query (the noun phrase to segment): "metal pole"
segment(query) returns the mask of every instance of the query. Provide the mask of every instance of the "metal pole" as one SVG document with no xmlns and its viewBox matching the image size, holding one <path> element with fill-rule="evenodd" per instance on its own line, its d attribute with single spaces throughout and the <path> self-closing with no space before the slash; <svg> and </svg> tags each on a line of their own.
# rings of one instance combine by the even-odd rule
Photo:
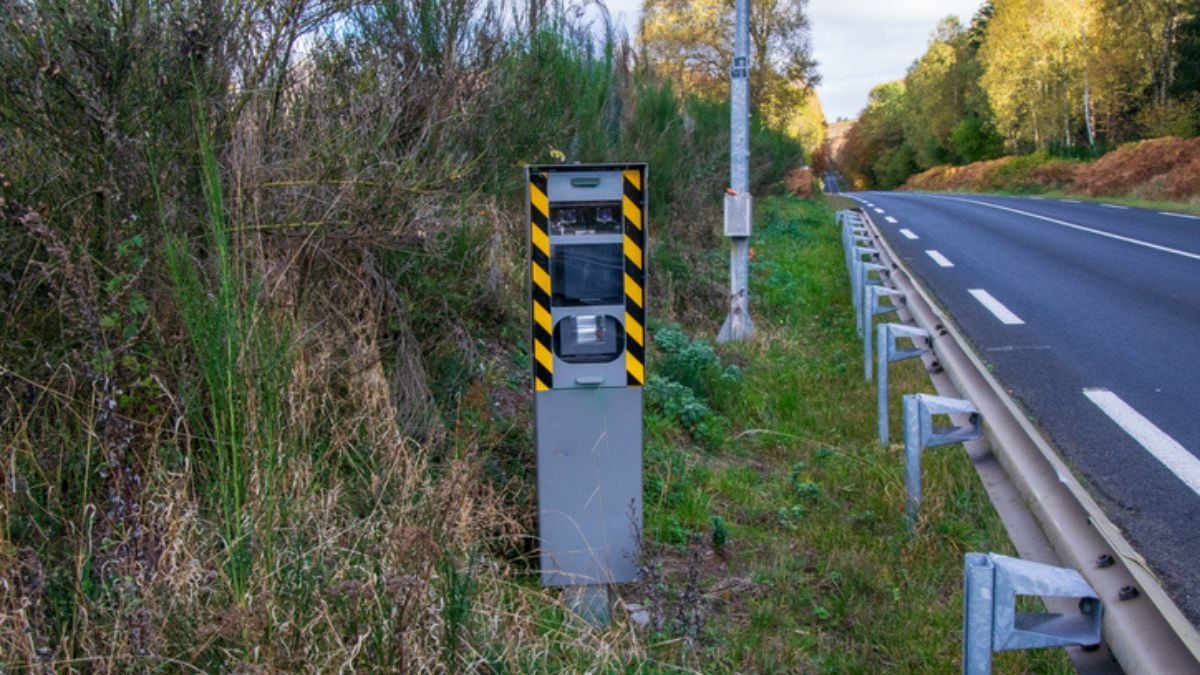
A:
<svg viewBox="0 0 1200 675">
<path fill-rule="evenodd" d="M 967 675 L 989 675 L 992 671 L 992 648 L 994 593 L 994 567 L 987 555 L 976 553 L 966 553 L 964 563 L 964 625 L 962 674 Z"/>
<path fill-rule="evenodd" d="M 904 395 L 903 400 L 903 411 L 905 422 L 905 480 L 907 497 L 906 502 L 906 521 L 910 533 L 915 532 L 919 505 L 922 498 L 921 472 L 922 430 L 923 417 L 919 395 Z"/>
<path fill-rule="evenodd" d="M 735 194 L 749 196 L 749 28 L 750 0 L 736 0 L 734 60 L 730 71 L 731 81 L 731 189 Z M 730 311 L 718 335 L 717 342 L 741 341 L 753 337 L 754 327 L 749 312 L 748 283 L 749 236 L 732 236 L 731 241 L 730 274 Z"/>
<path fill-rule="evenodd" d="M 890 345 L 889 324 L 881 324 L 878 328 L 877 349 L 878 353 L 877 404 L 877 415 L 878 419 L 877 428 L 880 445 L 886 446 L 889 439 L 889 428 L 888 393 L 889 385 Z"/>
</svg>

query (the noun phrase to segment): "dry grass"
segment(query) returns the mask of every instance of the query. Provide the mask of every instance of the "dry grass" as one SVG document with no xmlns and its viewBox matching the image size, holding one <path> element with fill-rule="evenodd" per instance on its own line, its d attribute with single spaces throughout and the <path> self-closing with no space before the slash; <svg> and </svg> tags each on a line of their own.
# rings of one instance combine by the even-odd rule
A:
<svg viewBox="0 0 1200 675">
<path fill-rule="evenodd" d="M 792 194 L 799 197 L 811 197 L 814 193 L 815 178 L 812 170 L 806 167 L 801 168 L 796 168 L 788 172 L 784 180 L 784 187 Z"/>
<path fill-rule="evenodd" d="M 1124 145 L 1094 161 L 1085 163 L 1047 158 L 1042 156 L 1008 157 L 960 166 L 941 165 L 911 177 L 903 188 L 914 190 L 955 190 L 978 191 L 1001 190 L 1030 191 L 1062 190 L 1068 193 L 1100 197 L 1128 197 L 1153 201 L 1200 202 L 1200 138 L 1187 139 L 1165 137 Z"/>
<path fill-rule="evenodd" d="M 1072 188 L 1091 196 L 1112 195 L 1135 195 L 1153 199 L 1174 199 L 1183 201 L 1200 196 L 1200 138 L 1186 139 L 1165 137 L 1122 146 L 1095 161 L 1081 166 L 1072 180 Z"/>
</svg>

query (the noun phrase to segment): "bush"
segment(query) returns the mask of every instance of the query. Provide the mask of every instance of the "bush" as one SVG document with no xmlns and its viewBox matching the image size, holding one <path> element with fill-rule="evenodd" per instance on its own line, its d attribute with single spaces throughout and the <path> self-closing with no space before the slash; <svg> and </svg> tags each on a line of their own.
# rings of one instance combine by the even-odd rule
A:
<svg viewBox="0 0 1200 675">
<path fill-rule="evenodd" d="M 648 377 L 645 386 L 645 399 L 648 410 L 663 415 L 687 431 L 696 439 L 709 445 L 719 444 L 724 428 L 724 423 L 705 402 L 701 400 L 691 388 L 661 375 L 653 374 Z"/>
<path fill-rule="evenodd" d="M 680 383 L 694 391 L 699 397 L 709 400 L 724 386 L 741 380 L 741 372 L 735 365 L 723 366 L 711 343 L 703 338 L 689 339 L 678 324 L 666 324 L 652 330 L 654 344 L 657 349 L 653 370 L 669 379 Z"/>
</svg>

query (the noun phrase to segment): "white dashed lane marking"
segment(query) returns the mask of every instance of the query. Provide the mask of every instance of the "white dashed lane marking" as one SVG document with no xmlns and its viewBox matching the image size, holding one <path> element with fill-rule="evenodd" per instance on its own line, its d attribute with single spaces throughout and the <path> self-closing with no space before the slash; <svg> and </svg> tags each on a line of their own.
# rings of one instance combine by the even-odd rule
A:
<svg viewBox="0 0 1200 675">
<path fill-rule="evenodd" d="M 1021 325 L 1025 322 L 985 290 L 981 289 L 969 289 L 969 293 L 974 297 L 987 309 L 1003 323 L 1007 325 Z"/>
<path fill-rule="evenodd" d="M 937 250 L 927 250 L 926 254 L 936 262 L 940 267 L 947 268 L 955 267 L 953 263 Z"/>
<path fill-rule="evenodd" d="M 1101 206 L 1106 208 L 1122 210 L 1128 210 L 1130 207 L 1119 205 L 1104 203 L 1100 203 Z"/>
<path fill-rule="evenodd" d="M 905 228 L 900 230 L 900 233 L 908 239 L 911 240 L 916 240 L 920 238 L 909 229 Z"/>
<path fill-rule="evenodd" d="M 885 219 L 888 223 L 895 224 L 898 222 L 897 219 L 891 216 L 886 216 Z"/>
<path fill-rule="evenodd" d="M 1200 461 L 1170 436 L 1111 391 L 1101 388 L 1083 389 L 1083 394 L 1105 413 L 1110 418 L 1196 493 L 1200 494 Z"/>
</svg>

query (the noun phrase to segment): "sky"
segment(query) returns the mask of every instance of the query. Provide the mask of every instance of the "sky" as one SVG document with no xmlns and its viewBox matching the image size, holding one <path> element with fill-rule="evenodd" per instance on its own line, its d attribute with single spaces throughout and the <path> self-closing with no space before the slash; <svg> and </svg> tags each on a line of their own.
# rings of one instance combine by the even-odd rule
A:
<svg viewBox="0 0 1200 675">
<path fill-rule="evenodd" d="M 809 0 L 808 13 L 812 27 L 813 50 L 822 79 L 818 92 L 828 121 L 856 117 L 866 103 L 868 92 L 877 84 L 902 78 L 910 65 L 924 53 L 931 33 L 940 19 L 954 13 L 966 25 L 984 0 Z M 613 19 L 623 18 L 630 34 L 635 35 L 642 0 L 606 0 Z"/>
</svg>

